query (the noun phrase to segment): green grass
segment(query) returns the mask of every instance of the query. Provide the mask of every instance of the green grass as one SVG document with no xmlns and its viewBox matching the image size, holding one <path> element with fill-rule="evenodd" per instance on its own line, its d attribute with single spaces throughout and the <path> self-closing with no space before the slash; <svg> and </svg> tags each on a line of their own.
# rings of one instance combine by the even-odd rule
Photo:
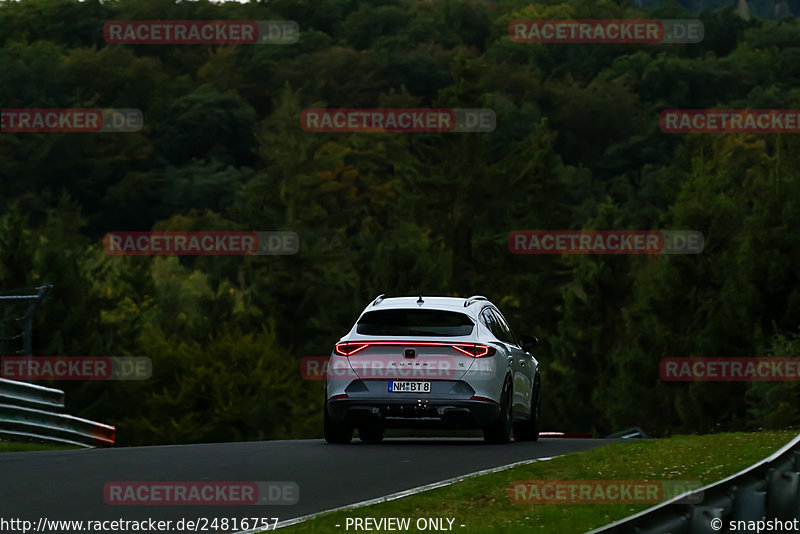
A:
<svg viewBox="0 0 800 534">
<path fill-rule="evenodd" d="M 508 489 L 512 482 L 523 480 L 678 480 L 700 481 L 705 484 L 720 480 L 745 468 L 773 453 L 796 435 L 796 431 L 767 431 L 756 433 L 732 433 L 697 436 L 678 436 L 667 439 L 634 441 L 608 445 L 593 450 L 535 463 L 469 479 L 446 487 L 375 505 L 321 515 L 314 519 L 282 530 L 288 534 L 345 532 L 345 518 L 378 518 L 387 517 L 410 518 L 412 527 L 407 532 L 420 532 L 413 526 L 418 518 L 437 517 L 454 518 L 453 531 L 458 534 L 532 532 L 582 533 L 625 517 L 654 505 L 652 504 L 516 504 L 510 501 Z M 496 451 L 496 447 L 487 447 L 487 454 Z"/>
<path fill-rule="evenodd" d="M 51 444 L 33 443 L 23 443 L 0 441 L 0 453 L 7 452 L 23 452 L 49 450 L 63 450 L 81 448 L 76 446 Z"/>
</svg>

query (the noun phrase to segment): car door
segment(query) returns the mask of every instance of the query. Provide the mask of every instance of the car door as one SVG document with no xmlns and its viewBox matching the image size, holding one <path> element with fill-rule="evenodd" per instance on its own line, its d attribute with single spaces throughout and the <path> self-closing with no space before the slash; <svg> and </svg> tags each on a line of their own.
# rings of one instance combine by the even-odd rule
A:
<svg viewBox="0 0 800 534">
<path fill-rule="evenodd" d="M 492 306 L 486 306 L 482 311 L 480 315 L 481 322 L 488 328 L 496 339 L 498 345 L 502 346 L 502 351 L 508 358 L 508 364 L 511 369 L 512 377 L 512 384 L 516 373 L 514 360 L 508 340 L 507 336 L 503 329 L 501 324 L 497 317 L 493 312 Z M 502 385 L 503 376 L 498 376 L 499 385 Z M 505 372 L 505 368 L 501 371 Z M 515 402 L 512 399 L 512 404 Z"/>
<path fill-rule="evenodd" d="M 514 383 L 514 408 L 515 416 L 520 417 L 526 417 L 530 408 L 530 403 L 532 394 L 534 370 L 531 356 L 526 351 L 521 348 L 508 323 L 498 309 L 493 309 L 492 312 L 502 332 L 512 360 L 512 368 Z"/>
</svg>

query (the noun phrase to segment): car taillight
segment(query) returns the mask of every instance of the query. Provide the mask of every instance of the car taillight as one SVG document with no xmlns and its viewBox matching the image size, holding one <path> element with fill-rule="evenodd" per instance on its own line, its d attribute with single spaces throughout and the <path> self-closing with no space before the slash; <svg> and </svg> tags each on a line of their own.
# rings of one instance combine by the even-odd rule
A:
<svg viewBox="0 0 800 534">
<path fill-rule="evenodd" d="M 481 344 L 469 343 L 422 342 L 377 341 L 368 343 L 360 342 L 341 342 L 336 344 L 334 349 L 337 354 L 345 356 L 351 356 L 361 351 L 371 345 L 416 346 L 431 346 L 450 347 L 466 355 L 474 358 L 487 357 L 494 355 L 497 350 L 493 347 Z"/>
<path fill-rule="evenodd" d="M 477 358 L 482 357 L 488 357 L 493 355 L 496 353 L 496 349 L 487 345 L 475 344 L 453 344 L 452 347 L 457 350 L 469 356 Z"/>
<path fill-rule="evenodd" d="M 367 343 L 342 342 L 335 345 L 335 353 L 345 356 L 349 356 L 354 354 L 368 347 L 370 345 Z"/>
</svg>

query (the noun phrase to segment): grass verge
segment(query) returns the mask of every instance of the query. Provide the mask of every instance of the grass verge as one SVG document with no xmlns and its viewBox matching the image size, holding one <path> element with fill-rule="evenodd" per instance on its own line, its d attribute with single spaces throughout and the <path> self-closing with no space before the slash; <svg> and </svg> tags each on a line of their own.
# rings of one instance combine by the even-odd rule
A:
<svg viewBox="0 0 800 534">
<path fill-rule="evenodd" d="M 514 481 L 537 480 L 591 481 L 598 480 L 672 480 L 697 481 L 707 484 L 727 477 L 753 464 L 774 452 L 793 438 L 797 431 L 765 431 L 756 433 L 728 433 L 698 436 L 688 435 L 656 440 L 645 440 L 611 444 L 589 451 L 517 467 L 500 472 L 472 478 L 452 485 L 396 500 L 346 511 L 328 513 L 303 523 L 282 529 L 286 534 L 349 532 L 345 527 L 347 518 L 411 518 L 411 528 L 402 532 L 423 532 L 414 526 L 418 518 L 454 518 L 452 531 L 459 534 L 537 532 L 582 533 L 625 517 L 649 507 L 654 504 L 516 504 L 511 502 L 508 489 Z M 386 529 L 359 532 L 391 532 Z"/>
</svg>

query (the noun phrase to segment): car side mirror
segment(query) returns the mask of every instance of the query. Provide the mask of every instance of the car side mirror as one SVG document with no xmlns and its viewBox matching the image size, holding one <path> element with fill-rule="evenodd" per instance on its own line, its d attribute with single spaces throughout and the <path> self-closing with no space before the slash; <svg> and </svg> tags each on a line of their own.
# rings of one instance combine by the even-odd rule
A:
<svg viewBox="0 0 800 534">
<path fill-rule="evenodd" d="M 536 345 L 538 345 L 539 341 L 535 336 L 529 335 L 520 335 L 520 344 L 521 348 L 527 352 L 531 352 Z"/>
</svg>

